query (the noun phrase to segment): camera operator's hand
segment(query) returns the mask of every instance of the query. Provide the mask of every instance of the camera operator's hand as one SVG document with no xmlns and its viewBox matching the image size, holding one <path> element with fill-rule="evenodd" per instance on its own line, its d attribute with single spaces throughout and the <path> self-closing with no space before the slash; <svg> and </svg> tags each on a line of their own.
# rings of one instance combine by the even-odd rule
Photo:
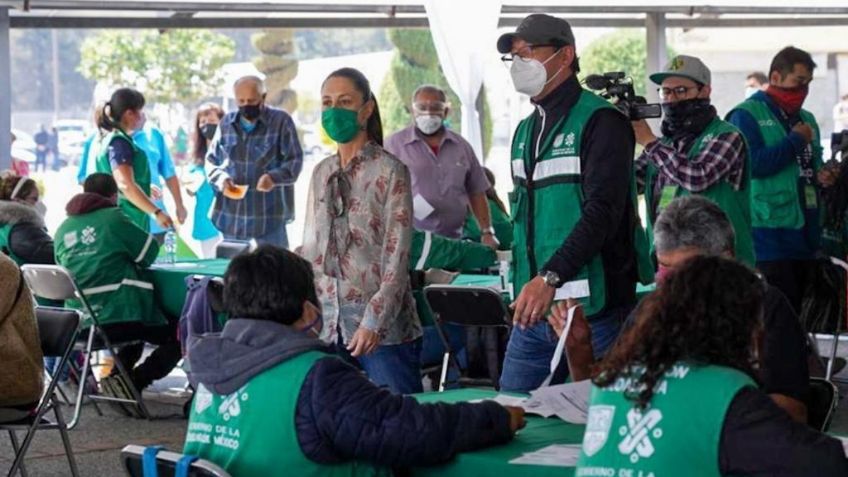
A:
<svg viewBox="0 0 848 477">
<path fill-rule="evenodd" d="M 647 122 L 643 119 L 631 122 L 635 134 L 636 142 L 643 147 L 657 139 Z"/>
<path fill-rule="evenodd" d="M 813 130 L 808 124 L 804 123 L 797 123 L 791 130 L 798 133 L 804 138 L 806 143 L 809 144 L 813 139 Z"/>
</svg>

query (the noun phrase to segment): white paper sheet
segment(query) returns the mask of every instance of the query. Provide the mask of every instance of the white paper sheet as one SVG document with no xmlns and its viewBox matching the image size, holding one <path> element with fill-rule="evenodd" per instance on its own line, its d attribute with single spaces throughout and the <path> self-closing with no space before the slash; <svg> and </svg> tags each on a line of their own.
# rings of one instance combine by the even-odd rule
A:
<svg viewBox="0 0 848 477">
<path fill-rule="evenodd" d="M 586 424 L 587 420 L 589 395 L 591 388 L 590 379 L 573 383 L 569 383 L 553 386 L 543 387 L 531 392 L 531 397 L 524 402 L 523 407 L 527 413 L 537 414 L 546 417 L 555 415 L 564 421 L 575 424 Z"/>
<path fill-rule="evenodd" d="M 840 440 L 843 446 L 843 449 L 846 455 L 847 458 L 848 456 L 848 438 L 843 437 L 833 436 L 834 437 Z"/>
<path fill-rule="evenodd" d="M 414 215 L 415 219 L 419 220 L 423 220 L 429 216 L 435 209 L 424 197 L 417 193 L 413 198 L 413 207 Z"/>
<path fill-rule="evenodd" d="M 542 383 L 541 388 L 549 385 L 561 360 L 566 340 L 572 324 L 575 312 L 580 305 L 576 305 L 576 306 L 569 308 L 567 314 L 566 322 L 560 336 L 552 359 L 550 363 L 549 374 Z"/>
<path fill-rule="evenodd" d="M 581 444 L 555 444 L 538 450 L 534 452 L 526 453 L 519 457 L 510 461 L 510 464 L 541 465 L 547 466 L 570 467 L 576 466 L 580 454 L 581 448 Z"/>
<path fill-rule="evenodd" d="M 499 394 L 494 397 L 486 399 L 480 399 L 468 402 L 477 403 L 485 401 L 493 401 L 505 406 L 522 407 L 527 398 L 518 396 L 512 396 L 503 394 Z"/>
</svg>

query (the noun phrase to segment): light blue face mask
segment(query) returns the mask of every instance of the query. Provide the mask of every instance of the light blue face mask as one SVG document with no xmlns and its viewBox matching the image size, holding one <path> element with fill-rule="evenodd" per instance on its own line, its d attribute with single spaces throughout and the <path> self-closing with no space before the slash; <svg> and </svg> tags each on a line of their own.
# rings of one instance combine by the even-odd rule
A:
<svg viewBox="0 0 848 477">
<path fill-rule="evenodd" d="M 244 132 L 249 133 L 253 131 L 258 123 L 252 123 L 248 121 L 240 116 L 240 118 L 239 122 L 241 127 Z"/>
</svg>

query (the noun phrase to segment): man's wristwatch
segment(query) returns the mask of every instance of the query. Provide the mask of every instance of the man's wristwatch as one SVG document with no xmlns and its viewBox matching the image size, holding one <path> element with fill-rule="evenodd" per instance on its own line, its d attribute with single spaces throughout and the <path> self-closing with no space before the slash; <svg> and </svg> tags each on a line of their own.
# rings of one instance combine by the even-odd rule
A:
<svg viewBox="0 0 848 477">
<path fill-rule="evenodd" d="M 539 271 L 539 275 L 543 280 L 546 285 L 556 289 L 562 285 L 562 280 L 560 276 L 555 272 L 548 270 Z"/>
<path fill-rule="evenodd" d="M 484 235 L 495 235 L 495 230 L 493 226 L 488 226 L 490 227 L 483 228 L 480 232 Z"/>
</svg>

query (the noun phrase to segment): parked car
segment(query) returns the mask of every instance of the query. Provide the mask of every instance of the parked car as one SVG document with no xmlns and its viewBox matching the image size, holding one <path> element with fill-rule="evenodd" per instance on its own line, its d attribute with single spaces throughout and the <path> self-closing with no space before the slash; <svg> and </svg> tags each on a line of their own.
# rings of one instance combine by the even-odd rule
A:
<svg viewBox="0 0 848 477">
<path fill-rule="evenodd" d="M 59 136 L 59 150 L 63 162 L 69 164 L 78 164 L 80 160 L 84 143 L 91 133 L 92 126 L 90 121 L 79 119 L 63 119 L 57 121 L 54 125 Z"/>
</svg>

